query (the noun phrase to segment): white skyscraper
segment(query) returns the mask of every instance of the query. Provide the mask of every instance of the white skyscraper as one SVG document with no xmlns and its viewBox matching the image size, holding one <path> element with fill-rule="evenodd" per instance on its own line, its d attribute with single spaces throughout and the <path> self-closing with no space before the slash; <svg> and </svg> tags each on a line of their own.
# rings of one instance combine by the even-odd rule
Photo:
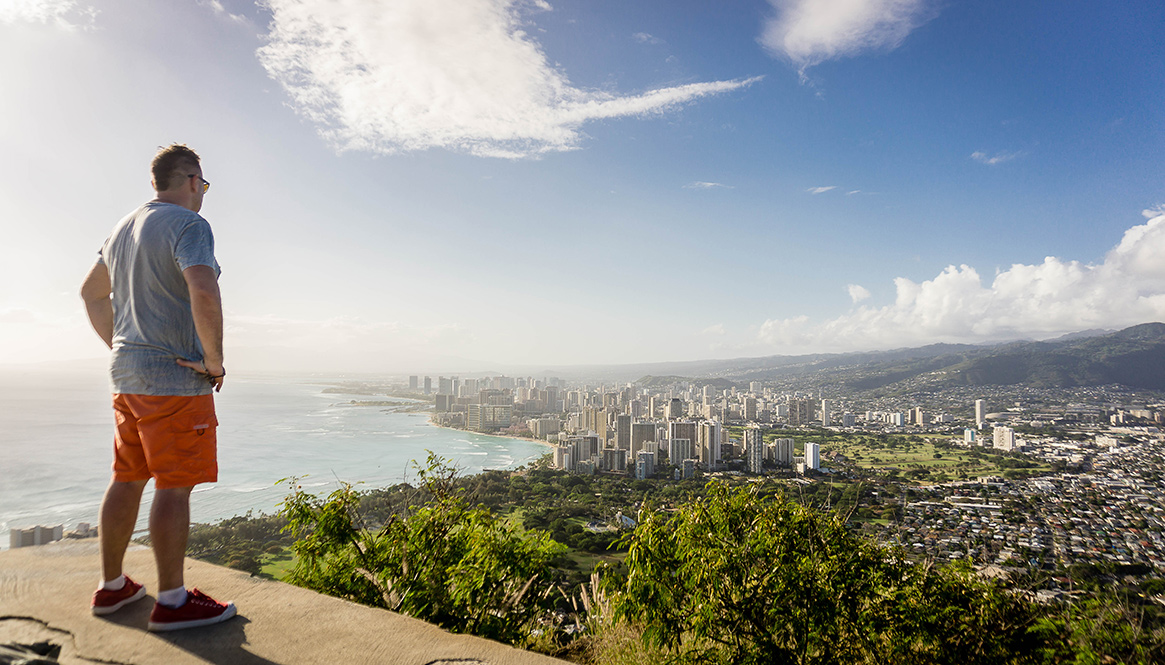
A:
<svg viewBox="0 0 1165 665">
<path fill-rule="evenodd" d="M 821 399 L 821 419 L 823 427 L 829 427 L 831 423 L 830 415 L 831 411 L 831 402 L 827 399 Z"/>
<path fill-rule="evenodd" d="M 758 427 L 749 427 L 744 430 L 744 443 L 748 472 L 760 474 L 763 470 L 764 451 L 763 436 L 763 431 Z"/>
<path fill-rule="evenodd" d="M 985 400 L 981 399 L 975 400 L 975 413 L 976 429 L 983 429 L 986 422 L 986 407 Z"/>
<path fill-rule="evenodd" d="M 820 465 L 819 444 L 812 442 L 807 442 L 805 445 L 805 464 L 806 468 L 819 469 Z"/>
<path fill-rule="evenodd" d="M 1015 431 L 1011 428 L 1002 426 L 998 426 L 993 429 L 994 441 L 994 448 L 1006 451 L 1010 451 L 1014 450 L 1016 446 L 1015 437 Z"/>
</svg>

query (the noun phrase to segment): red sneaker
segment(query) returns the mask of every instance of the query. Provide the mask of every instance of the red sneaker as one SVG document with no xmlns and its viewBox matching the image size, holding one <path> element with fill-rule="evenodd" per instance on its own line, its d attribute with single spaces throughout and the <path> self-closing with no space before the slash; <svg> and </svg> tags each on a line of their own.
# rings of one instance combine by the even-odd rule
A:
<svg viewBox="0 0 1165 665">
<path fill-rule="evenodd" d="M 100 588 L 95 591 L 91 603 L 91 607 L 93 615 L 107 615 L 117 611 L 126 605 L 143 598 L 146 594 L 145 586 L 135 582 L 126 575 L 125 582 L 122 588 L 115 591 Z"/>
<path fill-rule="evenodd" d="M 221 603 L 213 599 L 196 589 L 190 589 L 185 603 L 175 609 L 156 603 L 149 619 L 148 630 L 154 632 L 177 630 L 209 625 L 225 621 L 235 616 L 237 610 L 233 602 Z"/>
</svg>

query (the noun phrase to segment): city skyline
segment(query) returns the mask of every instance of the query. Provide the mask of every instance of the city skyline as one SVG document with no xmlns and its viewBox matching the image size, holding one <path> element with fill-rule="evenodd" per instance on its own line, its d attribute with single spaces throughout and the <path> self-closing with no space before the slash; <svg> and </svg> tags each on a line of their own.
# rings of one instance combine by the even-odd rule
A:
<svg viewBox="0 0 1165 665">
<path fill-rule="evenodd" d="M 182 141 L 201 153 L 210 189 L 203 212 L 215 230 L 226 312 L 227 365 L 261 369 L 418 372 L 487 370 L 497 366 L 615 364 L 901 348 L 937 342 L 990 343 L 1165 320 L 1165 194 L 1161 166 L 1165 52 L 1153 30 L 1165 21 L 1165 8 L 1145 1 L 1105 7 L 1074 1 L 1049 10 L 992 3 L 940 3 L 917 0 L 587 3 L 499 0 L 374 3 L 200 1 L 177 6 L 119 1 L 18 0 L 0 6 L 0 84 L 10 102 L 0 107 L 0 221 L 17 251 L 0 268 L 0 365 L 99 358 L 105 351 L 86 323 L 76 289 L 113 223 L 149 197 L 147 164 L 157 146 Z"/>
</svg>

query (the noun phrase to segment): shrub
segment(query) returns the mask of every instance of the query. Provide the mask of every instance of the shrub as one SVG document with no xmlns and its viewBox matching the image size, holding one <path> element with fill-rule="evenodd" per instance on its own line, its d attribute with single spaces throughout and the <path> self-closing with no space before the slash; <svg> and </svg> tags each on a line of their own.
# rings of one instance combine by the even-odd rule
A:
<svg viewBox="0 0 1165 665">
<path fill-rule="evenodd" d="M 1039 639 L 1027 630 L 1035 621 L 1030 605 L 979 578 L 964 566 L 939 569 L 928 565 L 913 566 L 896 553 L 850 534 L 836 514 L 822 514 L 783 499 L 761 500 L 753 489 L 731 490 L 711 484 L 706 496 L 688 504 L 672 515 L 644 509 L 638 529 L 628 537 L 627 582 L 612 594 L 615 619 L 643 627 L 644 643 L 677 662 L 773 663 L 988 663 L 1023 662 Z"/>
<path fill-rule="evenodd" d="M 430 453 L 427 468 L 418 468 L 424 490 L 431 498 L 406 514 L 395 514 L 375 532 L 363 524 L 359 511 L 360 494 L 346 483 L 324 500 L 303 492 L 297 484 L 283 505 L 283 513 L 298 541 L 292 546 L 298 558 L 289 578 L 292 582 L 311 589 L 411 615 L 457 632 L 467 632 L 519 645 L 528 643 L 536 626 L 554 607 L 557 588 L 547 574 L 551 559 L 564 549 L 543 532 L 518 530 L 495 517 L 487 508 L 470 505 L 455 487 L 453 469 Z"/>
</svg>

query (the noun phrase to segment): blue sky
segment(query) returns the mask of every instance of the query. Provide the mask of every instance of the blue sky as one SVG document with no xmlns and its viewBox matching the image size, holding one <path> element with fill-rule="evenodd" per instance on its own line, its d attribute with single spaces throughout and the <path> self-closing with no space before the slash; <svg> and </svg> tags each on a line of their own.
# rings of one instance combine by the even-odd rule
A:
<svg viewBox="0 0 1165 665">
<path fill-rule="evenodd" d="M 0 267 L 0 365 L 102 356 L 75 290 L 116 220 L 150 197 L 147 163 L 158 146 L 181 141 L 200 151 L 211 187 L 203 212 L 216 231 L 226 310 L 228 364 L 245 368 L 430 372 L 581 363 L 637 362 L 904 347 L 937 342 L 990 342 L 1165 320 L 1165 49 L 1159 37 L 1165 11 L 1161 3 L 1026 3 L 901 0 L 733 1 L 289 0 L 170 3 L 0 0 L 0 224 L 15 251 Z"/>
</svg>

